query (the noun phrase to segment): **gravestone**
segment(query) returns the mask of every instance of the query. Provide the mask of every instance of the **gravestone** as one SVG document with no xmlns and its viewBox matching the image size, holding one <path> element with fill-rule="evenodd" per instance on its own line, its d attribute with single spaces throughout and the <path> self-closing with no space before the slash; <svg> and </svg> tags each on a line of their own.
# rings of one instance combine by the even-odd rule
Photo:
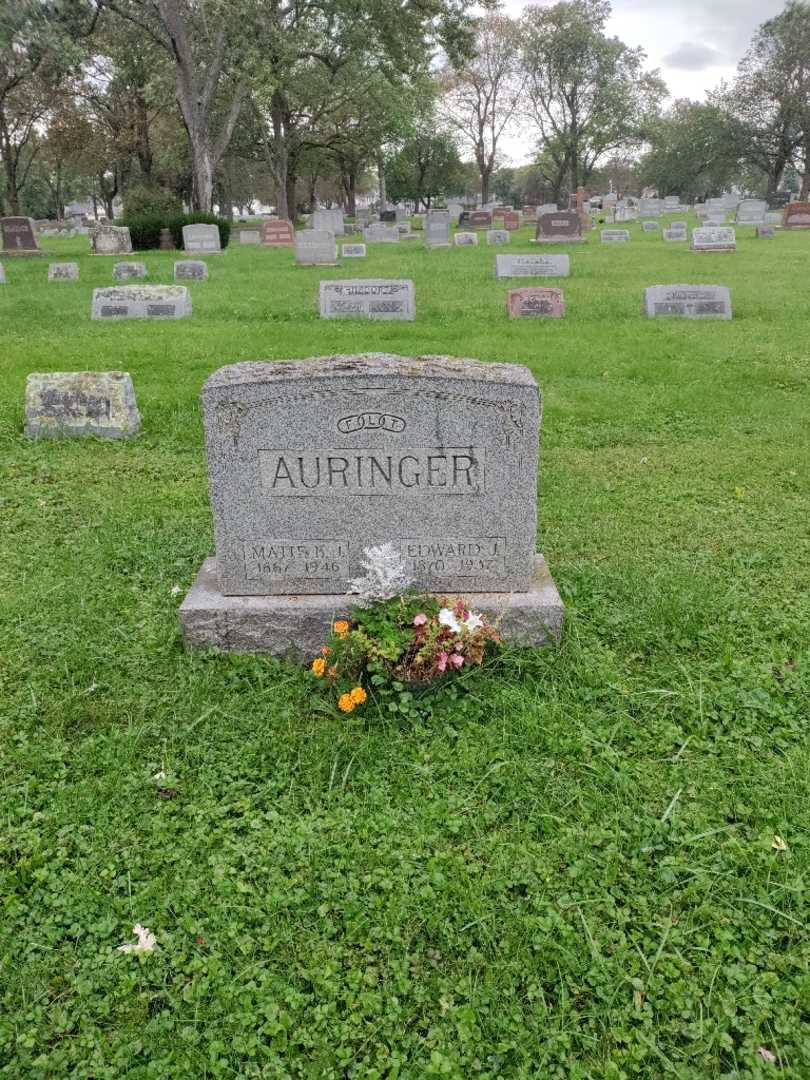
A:
<svg viewBox="0 0 810 1080">
<path fill-rule="evenodd" d="M 243 229 L 239 231 L 239 240 L 240 246 L 256 246 L 261 244 L 261 234 L 259 230 L 253 229 Z"/>
<path fill-rule="evenodd" d="M 90 238 L 92 253 L 96 255 L 108 255 L 131 254 L 133 250 L 129 228 L 102 224 L 97 226 Z"/>
<path fill-rule="evenodd" d="M 582 232 L 582 223 L 576 211 L 559 211 L 561 212 L 543 214 L 538 220 L 535 241 L 539 243 L 578 243 L 583 241 Z"/>
<path fill-rule="evenodd" d="M 355 223 L 361 227 L 367 226 L 371 221 L 371 211 L 367 208 L 358 208 L 355 213 Z"/>
<path fill-rule="evenodd" d="M 705 227 L 692 230 L 692 248 L 694 252 L 720 253 L 736 251 L 736 237 L 735 230 L 731 227 Z"/>
<path fill-rule="evenodd" d="M 369 225 L 364 231 L 364 238 L 367 243 L 399 243 L 400 238 L 400 234 L 396 224 L 388 224 L 381 222 L 377 222 Z"/>
<path fill-rule="evenodd" d="M 639 216 L 642 218 L 658 218 L 662 215 L 663 205 L 661 200 L 656 198 L 641 198 L 639 201 Z"/>
<path fill-rule="evenodd" d="M 758 225 L 756 231 L 757 238 L 774 238 L 776 235 L 776 228 L 772 225 Z"/>
<path fill-rule="evenodd" d="M 486 232 L 487 244 L 491 246 L 509 244 L 511 240 L 510 232 L 505 229 L 493 229 Z"/>
<path fill-rule="evenodd" d="M 647 288 L 645 292 L 645 311 L 648 318 L 669 317 L 680 317 L 690 319 L 712 319 L 731 320 L 732 316 L 730 293 L 727 288 L 714 285 L 661 285 Z"/>
<path fill-rule="evenodd" d="M 783 226 L 787 229 L 806 229 L 810 228 L 810 203 L 806 202 L 794 202 L 788 204 L 785 208 L 784 213 Z"/>
<path fill-rule="evenodd" d="M 396 210 L 381 210 L 379 216 L 380 222 L 386 224 L 396 224 Z"/>
<path fill-rule="evenodd" d="M 558 205 L 549 203 L 550 204 L 544 204 L 536 210 L 535 217 L 538 219 L 547 214 L 556 214 L 560 212 Z"/>
<path fill-rule="evenodd" d="M 320 286 L 320 318 L 358 318 L 363 319 L 413 321 L 415 317 L 415 292 L 413 282 L 408 280 L 380 279 L 355 279 L 338 281 L 321 281 Z"/>
<path fill-rule="evenodd" d="M 411 230 L 411 223 L 408 221 L 399 221 L 396 223 L 398 232 L 401 238 L 406 238 L 412 235 Z"/>
<path fill-rule="evenodd" d="M 26 417 L 25 435 L 31 439 L 58 437 L 94 436 L 106 438 L 123 438 L 135 435 L 140 429 L 140 420 L 131 377 L 126 372 L 112 371 L 108 372 L 75 372 L 33 373 L 27 377 L 25 409 Z"/>
<path fill-rule="evenodd" d="M 372 354 L 284 362 L 235 364 L 217 371 L 205 384 L 202 394 L 216 558 L 207 560 L 179 611 L 186 646 L 223 648 L 233 651 L 315 655 L 336 618 L 349 612 L 354 601 L 345 592 L 360 572 L 364 549 L 389 542 L 399 552 L 416 589 L 465 598 L 473 610 L 497 613 L 500 633 L 506 640 L 537 645 L 560 637 L 563 609 L 543 559 L 536 555 L 538 446 L 541 413 L 538 386 L 525 366 L 436 357 L 411 358 Z"/>
<path fill-rule="evenodd" d="M 174 267 L 174 280 L 208 280 L 209 273 L 207 264 L 200 260 L 185 260 L 175 262 Z"/>
<path fill-rule="evenodd" d="M 91 316 L 92 320 L 161 319 L 180 319 L 192 314 L 191 297 L 186 286 L 124 286 L 95 289 L 93 293 Z"/>
<path fill-rule="evenodd" d="M 642 228 L 643 232 L 648 233 L 657 233 L 660 228 L 659 224 L 655 221 L 644 221 L 642 224 Z"/>
<path fill-rule="evenodd" d="M 340 236 L 344 235 L 344 216 L 342 210 L 338 209 L 334 209 L 324 210 L 323 209 L 314 211 L 309 225 L 313 229 L 332 232 L 336 236 Z"/>
<path fill-rule="evenodd" d="M 509 290 L 507 297 L 507 310 L 510 318 L 563 318 L 565 314 L 565 306 L 563 290 L 554 288 L 535 288 L 530 287 Z"/>
<path fill-rule="evenodd" d="M 535 222 L 537 215 L 537 206 L 531 205 L 524 205 L 522 208 L 522 213 L 524 220 Z"/>
<path fill-rule="evenodd" d="M 470 212 L 467 217 L 465 224 L 471 229 L 484 231 L 492 228 L 492 222 L 493 216 L 490 210 L 476 210 Z"/>
<path fill-rule="evenodd" d="M 2 253 L 8 255 L 19 255 L 34 254 L 40 251 L 36 235 L 34 221 L 28 217 L 6 217 L 0 219 L 0 238 L 2 242 Z"/>
<path fill-rule="evenodd" d="M 478 246 L 478 233 L 462 231 L 460 232 L 456 232 L 454 236 L 454 242 L 455 246 Z"/>
<path fill-rule="evenodd" d="M 540 255 L 528 254 L 526 255 L 496 255 L 496 278 L 531 277 L 570 277 L 570 255 Z"/>
<path fill-rule="evenodd" d="M 221 253 L 220 235 L 218 226 L 214 224 L 196 223 L 182 226 L 183 250 L 188 253 L 203 253 L 210 254 Z"/>
<path fill-rule="evenodd" d="M 449 214 L 436 214 L 430 213 L 427 218 L 425 224 L 425 244 L 428 249 L 450 246 L 450 219 Z"/>
<path fill-rule="evenodd" d="M 286 220 L 270 220 L 264 222 L 262 226 L 261 242 L 265 246 L 288 247 L 294 246 L 296 239 L 296 234 L 292 223 Z"/>
<path fill-rule="evenodd" d="M 341 253 L 342 257 L 351 258 L 362 258 L 366 257 L 367 253 L 366 245 L 359 243 L 344 243 L 341 247 Z"/>
<path fill-rule="evenodd" d="M 630 240 L 630 234 L 629 230 L 617 229 L 603 229 L 600 234 L 601 238 L 601 243 L 606 244 L 617 244 L 628 243 Z"/>
<path fill-rule="evenodd" d="M 48 266 L 48 281 L 79 281 L 79 267 L 77 263 L 73 262 L 68 262 L 64 263 L 53 263 Z"/>
<path fill-rule="evenodd" d="M 519 212 L 512 210 L 507 210 L 503 216 L 503 228 L 509 232 L 518 230 L 521 226 L 522 222 L 521 214 Z"/>
<path fill-rule="evenodd" d="M 749 199 L 745 199 L 740 202 L 737 208 L 736 215 L 736 224 L 760 224 L 764 222 L 765 216 L 768 209 L 767 201 L 763 200 Z"/>
<path fill-rule="evenodd" d="M 310 265 L 333 266 L 337 265 L 337 246 L 334 235 L 330 232 L 319 230 L 298 230 L 295 235 L 296 264 L 301 266 Z"/>
<path fill-rule="evenodd" d="M 119 281 L 145 279 L 148 275 L 146 267 L 143 262 L 119 262 L 113 265 L 112 275 L 113 279 Z"/>
<path fill-rule="evenodd" d="M 170 228 L 161 228 L 159 236 L 159 250 L 166 251 L 176 250 L 176 245 Z"/>
<path fill-rule="evenodd" d="M 668 242 L 686 242 L 688 239 L 688 230 L 686 224 L 677 223 L 663 230 L 663 239 Z"/>
</svg>

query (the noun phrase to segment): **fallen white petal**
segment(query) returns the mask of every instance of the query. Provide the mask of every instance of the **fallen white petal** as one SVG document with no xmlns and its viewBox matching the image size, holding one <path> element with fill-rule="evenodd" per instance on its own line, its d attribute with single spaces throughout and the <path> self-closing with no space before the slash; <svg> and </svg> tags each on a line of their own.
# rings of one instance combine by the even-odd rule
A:
<svg viewBox="0 0 810 1080">
<path fill-rule="evenodd" d="M 155 935 L 146 927 L 136 924 L 133 928 L 133 933 L 138 938 L 137 942 L 121 944 L 116 950 L 126 954 L 135 953 L 148 953 L 154 950 L 157 944 Z"/>
</svg>

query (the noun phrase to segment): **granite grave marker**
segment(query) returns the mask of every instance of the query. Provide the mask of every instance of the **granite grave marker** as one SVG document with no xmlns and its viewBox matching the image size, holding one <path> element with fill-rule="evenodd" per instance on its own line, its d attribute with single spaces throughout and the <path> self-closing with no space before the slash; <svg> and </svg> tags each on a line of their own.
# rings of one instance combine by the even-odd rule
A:
<svg viewBox="0 0 810 1080">
<path fill-rule="evenodd" d="M 203 260 L 183 260 L 175 262 L 174 267 L 174 280 L 208 280 L 209 273 L 208 266 Z"/>
<path fill-rule="evenodd" d="M 295 235 L 296 264 L 302 266 L 316 265 L 325 266 L 332 266 L 337 265 L 337 244 L 333 233 L 327 231 L 306 229 L 308 230 L 298 230 Z"/>
<path fill-rule="evenodd" d="M 507 297 L 507 310 L 510 318 L 563 318 L 565 314 L 565 306 L 563 290 L 555 288 L 538 288 L 529 287 L 509 290 Z"/>
<path fill-rule="evenodd" d="M 79 265 L 75 262 L 66 262 L 64 263 L 50 263 L 48 269 L 48 281 L 79 281 Z"/>
<path fill-rule="evenodd" d="M 570 277 L 570 256 L 566 254 L 562 255 L 541 255 L 528 254 L 524 255 L 496 255 L 496 277 L 501 278 L 528 277 Z"/>
<path fill-rule="evenodd" d="M 129 228 L 100 224 L 95 229 L 90 237 L 92 253 L 96 255 L 108 255 L 131 254 L 133 250 Z"/>
<path fill-rule="evenodd" d="M 315 653 L 335 617 L 350 610 L 349 582 L 360 573 L 364 548 L 390 542 L 400 553 L 415 588 L 465 597 L 474 609 L 500 614 L 499 628 L 506 639 L 537 645 L 559 637 L 564 612 L 544 561 L 536 555 L 538 442 L 541 413 L 538 387 L 528 369 L 522 366 L 438 357 L 410 358 L 371 354 L 287 362 L 234 364 L 215 373 L 203 387 L 203 410 L 217 558 L 207 561 L 179 611 L 186 645 L 252 652 Z"/>
<path fill-rule="evenodd" d="M 126 372 L 112 371 L 108 372 L 63 372 L 30 374 L 27 378 L 25 408 L 26 418 L 25 435 L 31 439 L 62 437 L 93 436 L 107 438 L 125 438 L 136 434 L 140 429 L 140 420 L 131 377 Z"/>
<path fill-rule="evenodd" d="M 180 319 L 192 314 L 192 303 L 188 288 L 184 286 L 123 286 L 95 289 L 93 293 L 91 316 L 92 320 L 161 319 Z"/>
<path fill-rule="evenodd" d="M 356 318 L 378 320 L 400 320 L 411 321 L 415 319 L 415 292 L 413 282 L 408 280 L 382 279 L 354 279 L 337 281 L 321 281 L 320 286 L 320 314 L 322 318 Z"/>
<path fill-rule="evenodd" d="M 114 264 L 112 272 L 112 276 L 114 280 L 119 281 L 145 279 L 148 275 L 146 267 L 143 262 L 135 262 L 127 261 Z"/>
<path fill-rule="evenodd" d="M 647 288 L 645 292 L 645 311 L 648 318 L 671 317 L 679 317 L 689 319 L 709 319 L 732 320 L 730 292 L 728 288 L 715 285 L 662 285 Z"/>
<path fill-rule="evenodd" d="M 364 258 L 367 254 L 367 249 L 365 243 L 344 243 L 341 247 L 341 253 L 342 257 L 351 258 Z"/>
<path fill-rule="evenodd" d="M 296 238 L 295 230 L 291 222 L 282 219 L 265 221 L 262 226 L 262 242 L 263 246 L 286 247 L 294 246 Z"/>
<path fill-rule="evenodd" d="M 40 253 L 39 245 L 37 240 L 34 222 L 30 217 L 0 217 L 0 237 L 2 241 L 2 253 L 8 255 L 22 255 Z"/>
<path fill-rule="evenodd" d="M 188 253 L 201 253 L 212 254 L 221 253 L 221 246 L 219 228 L 215 224 L 193 223 L 182 227 L 183 249 Z"/>
<path fill-rule="evenodd" d="M 736 251 L 736 236 L 734 228 L 724 226 L 720 227 L 708 227 L 692 229 L 692 250 L 696 252 L 719 253 L 732 252 Z"/>
<path fill-rule="evenodd" d="M 575 243 L 582 242 L 582 223 L 576 211 L 559 211 L 554 213 L 543 214 L 538 220 L 535 241 L 544 244 L 555 243 Z"/>
</svg>

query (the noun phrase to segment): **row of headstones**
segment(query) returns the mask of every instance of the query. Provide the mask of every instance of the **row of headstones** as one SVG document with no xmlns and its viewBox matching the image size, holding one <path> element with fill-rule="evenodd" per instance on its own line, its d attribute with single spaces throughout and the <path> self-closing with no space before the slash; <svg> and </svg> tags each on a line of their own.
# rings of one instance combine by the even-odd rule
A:
<svg viewBox="0 0 810 1080">
<path fill-rule="evenodd" d="M 36 252 L 40 251 L 33 219 L 24 217 L 0 218 L 0 239 L 2 243 L 2 252 L 8 254 Z M 127 226 L 96 225 L 90 233 L 91 250 L 93 254 L 131 254 L 133 250 L 130 230 Z M 183 226 L 183 249 L 189 253 L 216 254 L 222 252 L 219 228 L 213 224 L 197 223 Z"/>
<path fill-rule="evenodd" d="M 208 280 L 208 265 L 200 260 L 181 260 L 174 263 L 174 280 Z M 115 264 L 112 269 L 113 280 L 121 281 L 145 279 L 149 276 L 144 262 L 120 262 Z M 48 270 L 48 281 L 77 281 L 81 278 L 79 264 L 75 262 L 49 263 Z M 7 283 L 4 266 L 0 265 L 0 284 Z"/>
</svg>

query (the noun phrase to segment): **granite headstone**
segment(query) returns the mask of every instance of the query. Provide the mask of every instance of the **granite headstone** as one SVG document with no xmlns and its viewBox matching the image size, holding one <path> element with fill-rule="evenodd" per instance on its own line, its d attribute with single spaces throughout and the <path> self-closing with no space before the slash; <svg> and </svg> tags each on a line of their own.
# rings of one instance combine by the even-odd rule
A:
<svg viewBox="0 0 810 1080">
<path fill-rule="evenodd" d="M 122 438 L 134 435 L 140 430 L 140 420 L 131 377 L 124 372 L 112 371 L 108 372 L 75 372 L 33 373 L 27 377 L 25 409 L 26 417 L 25 435 L 32 439 L 59 437 L 94 436 L 108 438 Z"/>
<path fill-rule="evenodd" d="M 182 226 L 183 248 L 187 253 L 198 253 L 213 254 L 222 253 L 219 229 L 216 224 L 194 223 Z"/>
<path fill-rule="evenodd" d="M 65 262 L 63 263 L 50 263 L 48 269 L 48 281 L 79 281 L 79 265 L 75 262 Z"/>
<path fill-rule="evenodd" d="M 563 318 L 565 314 L 565 304 L 563 290 L 554 288 L 535 288 L 529 287 L 509 290 L 507 297 L 507 310 L 510 318 Z"/>
<path fill-rule="evenodd" d="M 183 260 L 175 262 L 174 267 L 174 278 L 176 281 L 181 280 L 208 280 L 209 273 L 208 266 L 203 260 Z"/>
<path fill-rule="evenodd" d="M 129 261 L 114 264 L 112 272 L 113 280 L 120 281 L 144 279 L 148 276 L 146 265 L 142 262 L 133 262 Z"/>
<path fill-rule="evenodd" d="M 411 321 L 415 319 L 415 292 L 413 282 L 408 280 L 382 279 L 354 279 L 335 281 L 321 281 L 320 286 L 320 314 L 322 318 L 355 318 L 377 320 L 400 320 Z"/>
<path fill-rule="evenodd" d="M 192 314 L 192 303 L 188 288 L 184 286 L 123 286 L 95 289 L 93 293 L 91 316 L 92 320 L 161 319 L 180 319 Z"/>
<path fill-rule="evenodd" d="M 525 255 L 496 255 L 496 277 L 501 278 L 530 277 L 570 277 L 570 255 L 541 255 L 527 254 Z"/>
<path fill-rule="evenodd" d="M 728 288 L 715 285 L 662 285 L 647 288 L 645 292 L 645 311 L 648 318 L 671 317 L 680 317 L 690 319 L 709 319 L 732 320 L 730 292 Z"/>
<path fill-rule="evenodd" d="M 332 266 L 337 265 L 337 244 L 333 233 L 327 231 L 306 229 L 296 231 L 295 240 L 296 264 L 302 266 L 316 265 L 325 266 Z"/>
</svg>

